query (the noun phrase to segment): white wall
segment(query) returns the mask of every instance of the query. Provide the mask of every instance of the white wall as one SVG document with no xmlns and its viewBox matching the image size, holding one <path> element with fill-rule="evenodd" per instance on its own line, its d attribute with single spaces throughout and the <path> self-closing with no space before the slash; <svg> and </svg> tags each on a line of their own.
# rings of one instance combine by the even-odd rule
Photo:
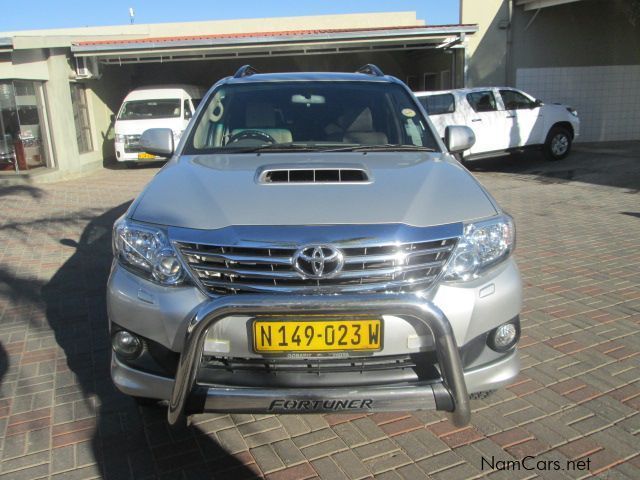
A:
<svg viewBox="0 0 640 480">
<path fill-rule="evenodd" d="M 558 102 L 569 104 L 578 110 L 581 122 L 581 132 L 578 141 L 607 141 L 640 140 L 640 65 L 620 65 L 615 66 L 564 67 L 556 68 L 521 68 L 517 70 L 516 83 L 517 87 L 548 103 Z"/>
</svg>

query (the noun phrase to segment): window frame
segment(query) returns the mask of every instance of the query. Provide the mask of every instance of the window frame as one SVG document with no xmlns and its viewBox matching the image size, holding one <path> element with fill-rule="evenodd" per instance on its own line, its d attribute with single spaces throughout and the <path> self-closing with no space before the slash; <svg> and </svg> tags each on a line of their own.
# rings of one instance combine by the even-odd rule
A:
<svg viewBox="0 0 640 480">
<path fill-rule="evenodd" d="M 428 116 L 436 115 L 451 114 L 456 113 L 458 106 L 457 102 L 456 97 L 453 93 L 440 93 L 442 94 L 426 95 L 418 97 L 419 102 L 423 97 L 425 100 L 425 104 L 422 105 L 426 112 Z M 426 99 L 437 96 L 450 96 L 452 99 L 453 111 L 446 111 L 435 113 L 430 113 L 430 112 L 426 104 Z"/>
<path fill-rule="evenodd" d="M 465 97 L 466 100 L 471 109 L 476 113 L 489 113 L 499 111 L 499 107 L 498 100 L 495 93 L 492 89 L 487 89 L 485 90 L 473 91 L 466 94 Z M 475 108 L 475 102 L 472 102 L 469 97 L 473 95 L 481 94 L 484 93 L 488 93 L 493 97 L 494 109 L 490 110 L 480 110 L 480 111 Z"/>
<path fill-rule="evenodd" d="M 514 89 L 504 88 L 498 90 L 504 109 L 505 110 L 532 110 L 537 106 L 535 101 L 528 96 L 523 92 Z M 509 108 L 503 96 L 503 92 L 509 92 L 523 97 L 529 102 L 530 106 L 524 107 Z"/>
<path fill-rule="evenodd" d="M 232 149 L 227 149 L 223 146 L 215 147 L 199 148 L 195 146 L 197 136 L 203 134 L 208 137 L 228 134 L 228 124 L 220 123 L 218 127 L 222 126 L 223 131 L 217 133 L 210 130 L 206 132 L 200 131 L 204 117 L 208 114 L 214 99 L 219 92 L 224 91 L 223 99 L 228 93 L 227 89 L 236 87 L 236 83 L 221 83 L 206 95 L 203 99 L 194 115 L 195 119 L 187 133 L 186 140 L 183 145 L 181 155 L 213 154 L 222 153 L 237 153 Z M 431 146 L 438 151 L 441 147 L 439 143 L 437 133 L 431 126 L 428 115 L 424 115 L 420 104 L 406 85 L 396 82 L 388 82 L 393 86 L 399 88 L 418 118 L 415 120 L 423 124 L 424 136 L 423 140 L 427 146 Z M 371 82 L 351 81 L 342 81 L 336 82 L 317 80 L 311 83 L 337 83 L 344 84 L 348 83 L 356 85 Z M 403 127 L 404 123 L 398 118 L 397 135 L 407 135 Z M 257 84 L 272 85 L 279 83 L 290 84 L 299 83 L 294 80 L 283 82 L 256 82 Z M 224 109 L 230 109 L 229 104 Z M 238 83 L 238 87 L 243 85 Z M 323 152 L 322 148 L 318 152 Z"/>
</svg>

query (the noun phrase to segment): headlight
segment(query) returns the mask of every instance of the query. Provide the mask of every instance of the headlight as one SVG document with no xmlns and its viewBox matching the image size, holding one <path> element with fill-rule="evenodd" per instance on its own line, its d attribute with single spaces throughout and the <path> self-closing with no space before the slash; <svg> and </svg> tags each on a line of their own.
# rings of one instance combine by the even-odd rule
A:
<svg viewBox="0 0 640 480">
<path fill-rule="evenodd" d="M 132 269 L 143 277 L 164 285 L 175 285 L 180 283 L 185 279 L 184 269 L 175 251 L 168 240 L 165 232 L 160 229 L 135 223 L 125 219 L 121 219 L 114 224 L 113 241 L 114 256 L 124 265 Z"/>
<path fill-rule="evenodd" d="M 115 137 L 115 142 L 118 143 L 125 143 L 125 137 L 127 136 L 120 134 L 116 134 Z"/>
<path fill-rule="evenodd" d="M 506 214 L 491 220 L 467 224 L 464 229 L 464 233 L 452 254 L 445 273 L 445 280 L 464 281 L 475 279 L 484 271 L 490 267 L 506 259 L 513 250 L 515 242 L 515 227 L 512 218 Z"/>
</svg>

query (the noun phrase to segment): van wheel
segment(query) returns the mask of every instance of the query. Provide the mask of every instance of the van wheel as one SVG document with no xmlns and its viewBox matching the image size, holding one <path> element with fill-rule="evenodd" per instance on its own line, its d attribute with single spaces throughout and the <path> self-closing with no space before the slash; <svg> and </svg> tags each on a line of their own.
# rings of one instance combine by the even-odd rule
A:
<svg viewBox="0 0 640 480">
<path fill-rule="evenodd" d="M 124 164 L 126 169 L 133 169 L 137 167 L 137 163 L 133 161 L 125 161 Z"/>
<path fill-rule="evenodd" d="M 548 134 L 544 147 L 545 156 L 550 160 L 560 160 L 566 158 L 570 152 L 572 144 L 572 137 L 569 131 L 562 127 L 553 127 Z"/>
</svg>

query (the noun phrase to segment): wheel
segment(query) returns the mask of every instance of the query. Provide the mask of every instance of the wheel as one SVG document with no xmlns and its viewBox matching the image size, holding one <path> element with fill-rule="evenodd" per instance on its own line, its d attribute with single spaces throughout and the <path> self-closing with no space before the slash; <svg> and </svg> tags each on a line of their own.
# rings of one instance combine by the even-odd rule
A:
<svg viewBox="0 0 640 480">
<path fill-rule="evenodd" d="M 560 160 L 566 158 L 570 153 L 572 142 L 572 137 L 570 132 L 566 129 L 562 127 L 553 127 L 548 134 L 544 147 L 545 156 L 550 160 Z"/>
<path fill-rule="evenodd" d="M 123 162 L 126 169 L 133 169 L 137 167 L 137 163 L 134 161 L 126 161 L 124 162 Z"/>
</svg>

